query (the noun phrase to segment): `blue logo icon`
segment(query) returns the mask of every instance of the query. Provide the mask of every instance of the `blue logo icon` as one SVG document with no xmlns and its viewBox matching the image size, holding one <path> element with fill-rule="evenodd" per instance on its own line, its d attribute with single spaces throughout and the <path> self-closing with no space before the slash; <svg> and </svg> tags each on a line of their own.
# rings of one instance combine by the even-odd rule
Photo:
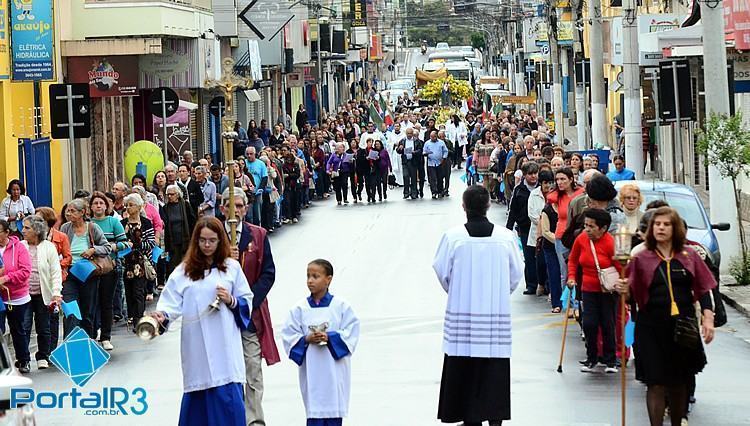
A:
<svg viewBox="0 0 750 426">
<path fill-rule="evenodd" d="M 79 327 L 75 327 L 61 345 L 51 353 L 50 360 L 56 367 L 70 378 L 73 383 L 79 386 L 83 386 L 110 360 L 110 354 L 104 350 Z"/>
</svg>

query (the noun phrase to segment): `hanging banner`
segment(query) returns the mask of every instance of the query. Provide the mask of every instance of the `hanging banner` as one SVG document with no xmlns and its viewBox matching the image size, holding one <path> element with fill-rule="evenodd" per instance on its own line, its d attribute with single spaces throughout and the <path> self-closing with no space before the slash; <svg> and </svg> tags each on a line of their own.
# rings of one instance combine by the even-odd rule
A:
<svg viewBox="0 0 750 426">
<path fill-rule="evenodd" d="M 27 81 L 54 80 L 53 64 L 54 58 L 54 31 L 52 15 L 52 0 L 13 0 L 10 11 L 12 59 L 12 80 Z"/>
<path fill-rule="evenodd" d="M 134 56 L 114 56 L 110 57 L 68 57 L 67 80 L 72 83 L 85 83 L 89 85 L 89 92 L 91 97 L 130 96 L 137 96 L 138 70 L 138 58 Z"/>
<path fill-rule="evenodd" d="M 750 3 L 746 0 L 725 0 L 723 4 L 724 9 L 725 31 L 727 40 L 734 40 L 735 46 L 735 50 L 740 51 L 750 50 Z"/>
<path fill-rule="evenodd" d="M 350 11 L 352 18 L 351 23 L 351 27 L 367 27 L 367 0 L 350 0 Z"/>
<path fill-rule="evenodd" d="M 0 79 L 10 79 L 9 42 L 8 22 L 7 15 L 8 7 L 7 0 L 0 0 Z"/>
</svg>

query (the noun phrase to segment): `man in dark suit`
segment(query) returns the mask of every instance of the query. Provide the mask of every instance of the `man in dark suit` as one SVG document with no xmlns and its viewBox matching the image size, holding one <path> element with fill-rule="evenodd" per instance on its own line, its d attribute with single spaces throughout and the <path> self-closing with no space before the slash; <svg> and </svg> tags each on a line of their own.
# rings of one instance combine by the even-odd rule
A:
<svg viewBox="0 0 750 426">
<path fill-rule="evenodd" d="M 403 198 L 406 199 L 410 197 L 416 199 L 423 197 L 424 177 L 423 141 L 418 139 L 413 128 L 408 128 L 406 131 L 406 138 L 401 140 L 396 147 L 396 152 L 401 155 L 403 167 L 404 187 L 404 193 Z"/>
<path fill-rule="evenodd" d="M 178 169 L 179 182 L 187 192 L 186 192 L 185 197 L 188 201 L 195 217 L 198 217 L 198 208 L 204 201 L 204 196 L 200 184 L 191 177 L 191 165 L 187 164 L 181 164 Z"/>
</svg>

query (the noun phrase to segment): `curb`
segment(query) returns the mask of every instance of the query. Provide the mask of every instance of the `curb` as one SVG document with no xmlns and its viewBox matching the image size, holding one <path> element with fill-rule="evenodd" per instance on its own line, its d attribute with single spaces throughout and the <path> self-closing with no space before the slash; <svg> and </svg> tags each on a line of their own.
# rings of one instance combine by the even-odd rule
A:
<svg viewBox="0 0 750 426">
<path fill-rule="evenodd" d="M 726 294 L 727 293 L 722 292 L 721 295 L 725 302 L 730 306 L 735 309 L 741 314 L 750 319 L 750 309 L 746 306 L 738 302 L 734 299 Z"/>
</svg>

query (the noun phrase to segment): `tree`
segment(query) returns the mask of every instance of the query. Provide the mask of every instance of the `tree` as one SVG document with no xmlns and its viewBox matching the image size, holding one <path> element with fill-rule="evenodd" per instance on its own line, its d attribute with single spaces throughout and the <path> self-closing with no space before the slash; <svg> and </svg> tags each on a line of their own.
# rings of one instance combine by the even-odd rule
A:
<svg viewBox="0 0 750 426">
<path fill-rule="evenodd" d="M 472 47 L 476 49 L 483 49 L 487 46 L 486 45 L 485 37 L 483 33 L 476 32 L 471 34 L 470 38 Z"/>
<path fill-rule="evenodd" d="M 734 198 L 741 245 L 741 256 L 740 263 L 734 262 L 731 268 L 732 274 L 739 284 L 750 284 L 750 263 L 746 238 L 741 219 L 741 200 L 737 185 L 738 180 L 741 176 L 750 177 L 750 131 L 744 128 L 740 112 L 733 116 L 712 113 L 705 124 L 705 128 L 700 132 L 698 142 L 698 152 L 704 155 L 708 164 L 716 167 L 722 177 L 731 179 L 733 187 Z"/>
</svg>

